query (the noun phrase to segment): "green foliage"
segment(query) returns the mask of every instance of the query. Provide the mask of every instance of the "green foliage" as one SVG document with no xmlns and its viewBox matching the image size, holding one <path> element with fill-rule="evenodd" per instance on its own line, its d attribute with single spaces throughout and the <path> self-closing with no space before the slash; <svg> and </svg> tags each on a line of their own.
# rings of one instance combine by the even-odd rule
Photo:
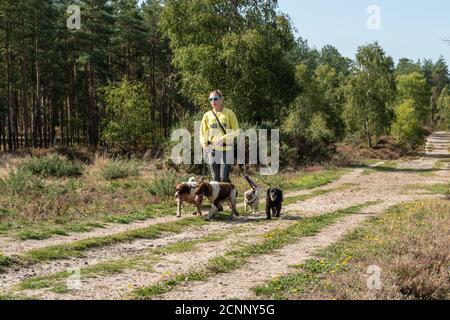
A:
<svg viewBox="0 0 450 320">
<path fill-rule="evenodd" d="M 334 69 L 338 73 L 345 74 L 343 75 L 348 75 L 349 71 L 350 71 L 351 59 L 342 56 L 336 48 L 330 45 L 325 45 L 321 50 L 319 59 L 321 64 L 327 65 Z"/>
<path fill-rule="evenodd" d="M 396 140 L 399 144 L 410 149 L 417 145 L 421 143 L 423 137 L 423 133 L 421 129 L 420 121 L 414 108 L 415 103 L 413 99 L 409 99 L 399 104 L 395 109 L 395 120 L 392 126 L 392 134 Z"/>
<path fill-rule="evenodd" d="M 295 89 L 293 69 L 285 55 L 292 47 L 294 42 L 289 19 L 276 12 L 276 1 L 253 1 L 247 0 L 235 2 L 212 0 L 174 0 L 166 2 L 161 17 L 161 27 L 169 36 L 174 57 L 173 62 L 181 77 L 181 91 L 199 107 L 204 109 L 207 105 L 208 92 L 219 87 L 225 95 L 225 103 L 236 112 L 238 118 L 257 123 L 266 120 L 273 120 L 274 115 L 280 114 L 281 108 L 291 100 Z"/>
<path fill-rule="evenodd" d="M 327 143 L 333 140 L 334 136 L 333 131 L 328 128 L 324 115 L 320 113 L 316 113 L 313 117 L 309 126 L 307 130 L 307 135 L 309 140 L 313 143 Z"/>
<path fill-rule="evenodd" d="M 369 147 L 372 147 L 372 134 L 379 135 L 386 132 L 389 127 L 393 115 L 392 106 L 395 96 L 395 85 L 393 73 L 393 62 L 391 57 L 388 57 L 376 41 L 375 43 L 360 47 L 357 52 L 355 65 L 353 75 L 349 81 L 346 90 L 347 103 L 343 114 L 347 127 L 349 133 L 365 133 Z"/>
<path fill-rule="evenodd" d="M 101 172 L 102 177 L 108 180 L 123 179 L 131 176 L 135 177 L 140 175 L 140 162 L 133 160 L 129 160 L 113 159 L 108 162 Z"/>
<path fill-rule="evenodd" d="M 152 129 L 149 112 L 150 107 L 147 96 L 146 90 L 144 85 L 137 82 L 131 82 L 125 78 L 117 84 L 110 84 L 101 90 L 105 96 L 107 117 L 104 122 L 103 138 L 105 142 L 113 146 L 118 146 L 124 148 L 135 148 L 150 145 L 152 136 Z"/>
<path fill-rule="evenodd" d="M 397 76 L 396 80 L 397 82 L 397 100 L 399 103 L 403 102 L 408 99 L 412 99 L 414 102 L 414 108 L 419 119 L 421 123 L 425 123 L 430 113 L 429 104 L 431 93 L 426 82 L 425 77 L 421 73 L 417 72 L 413 72 L 413 73 L 402 75 Z"/>
<path fill-rule="evenodd" d="M 160 175 L 157 175 L 148 188 L 149 188 L 150 193 L 163 199 L 163 200 L 167 200 L 172 198 L 174 194 L 174 188 L 178 179 L 177 175 L 175 171 L 167 171 Z"/>
<path fill-rule="evenodd" d="M 449 87 L 446 87 L 442 92 L 437 102 L 437 122 L 439 127 L 445 130 L 446 130 L 450 129 L 450 92 Z"/>
<path fill-rule="evenodd" d="M 443 57 L 440 57 L 438 61 L 433 65 L 431 66 L 430 83 L 431 81 L 432 91 L 431 106 L 433 117 L 437 111 L 438 100 L 443 90 L 446 86 L 450 86 L 449 70 L 446 62 Z"/>
<path fill-rule="evenodd" d="M 32 174 L 37 175 L 44 177 L 52 177 L 56 178 L 71 177 L 77 177 L 81 176 L 83 172 L 83 168 L 82 164 L 53 155 L 48 157 L 38 158 L 35 157 L 27 160 L 20 164 L 18 168 L 19 171 L 26 171 Z"/>
<path fill-rule="evenodd" d="M 13 261 L 12 260 L 10 257 L 4 256 L 3 256 L 0 251 L 0 272 L 1 272 L 12 264 Z"/>
<path fill-rule="evenodd" d="M 344 104 L 344 96 L 341 88 L 345 81 L 345 74 L 337 72 L 334 68 L 326 64 L 320 64 L 313 72 L 306 64 L 302 63 L 296 66 L 296 78 L 297 84 L 302 90 L 290 106 L 283 122 L 282 130 L 285 143 L 289 146 L 283 147 L 282 156 L 285 158 L 295 155 L 295 158 L 304 158 L 306 154 L 326 156 L 330 153 L 333 142 L 344 136 L 344 124 L 341 118 L 341 115 Z M 340 57 L 338 56 L 333 59 L 339 61 Z"/>
<path fill-rule="evenodd" d="M 419 62 L 415 63 L 415 62 L 409 59 L 405 58 L 401 58 L 396 68 L 395 72 L 396 76 L 407 75 L 408 75 L 412 73 L 421 73 L 422 75 L 422 67 L 420 63 Z"/>
<path fill-rule="evenodd" d="M 30 171 L 22 170 L 11 170 L 6 177 L 0 178 L 0 191 L 4 194 L 29 194 L 35 192 L 41 192 L 44 188 L 44 183 L 41 178 L 33 175 Z"/>
</svg>

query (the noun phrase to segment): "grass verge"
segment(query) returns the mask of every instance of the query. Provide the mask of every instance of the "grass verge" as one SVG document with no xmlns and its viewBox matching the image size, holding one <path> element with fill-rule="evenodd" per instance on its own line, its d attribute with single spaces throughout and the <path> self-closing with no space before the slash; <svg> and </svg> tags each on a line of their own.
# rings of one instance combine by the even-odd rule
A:
<svg viewBox="0 0 450 320">
<path fill-rule="evenodd" d="M 299 271 L 273 280 L 264 285 L 254 289 L 255 293 L 262 298 L 275 299 L 437 299 L 449 299 L 450 285 L 448 274 L 448 268 L 450 264 L 450 253 L 448 249 L 450 242 L 450 221 L 448 217 L 450 210 L 450 202 L 443 200 L 434 200 L 409 203 L 391 208 L 383 216 L 373 219 L 337 243 L 319 253 L 318 257 L 296 267 Z M 374 286 L 375 282 L 371 282 L 373 269 L 381 272 L 380 286 Z"/>
</svg>

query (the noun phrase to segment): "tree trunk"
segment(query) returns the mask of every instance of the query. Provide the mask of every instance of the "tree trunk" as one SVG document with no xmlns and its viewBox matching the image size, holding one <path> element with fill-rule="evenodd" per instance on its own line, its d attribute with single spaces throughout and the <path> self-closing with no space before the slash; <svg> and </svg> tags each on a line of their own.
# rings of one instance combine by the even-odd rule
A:
<svg viewBox="0 0 450 320">
<path fill-rule="evenodd" d="M 6 25 L 6 66 L 6 74 L 5 72 L 6 80 L 6 92 L 7 114 L 7 134 L 8 148 L 11 152 L 13 149 L 13 142 L 12 138 L 13 134 L 12 113 L 13 113 L 12 106 L 11 80 L 11 69 L 12 65 L 11 56 L 10 28 L 9 22 L 7 22 Z"/>
<path fill-rule="evenodd" d="M 366 119 L 365 125 L 367 138 L 368 143 L 368 147 L 371 148 L 372 148 L 372 143 L 370 127 L 369 119 Z"/>
<path fill-rule="evenodd" d="M 39 55 L 39 51 L 38 28 L 38 16 L 36 11 L 35 18 L 35 61 L 36 83 L 36 109 L 34 121 L 34 147 L 39 146 L 37 147 L 42 147 L 42 125 L 41 121 L 42 117 L 42 106 L 41 83 L 40 72 Z"/>
<path fill-rule="evenodd" d="M 156 49 L 155 51 L 156 41 L 154 37 L 150 41 L 151 45 L 150 56 L 150 61 L 149 82 L 149 86 L 150 116 L 150 120 L 153 126 L 157 125 L 156 124 L 156 115 L 157 101 L 156 78 L 156 72 L 155 68 L 156 64 L 155 59 L 156 61 Z M 156 138 L 156 135 L 153 136 Z"/>
</svg>

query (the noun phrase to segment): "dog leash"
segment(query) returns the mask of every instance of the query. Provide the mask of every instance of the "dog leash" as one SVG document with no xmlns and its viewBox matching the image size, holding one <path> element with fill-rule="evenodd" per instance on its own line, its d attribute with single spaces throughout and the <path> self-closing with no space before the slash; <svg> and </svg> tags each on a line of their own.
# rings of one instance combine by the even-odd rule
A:
<svg viewBox="0 0 450 320">
<path fill-rule="evenodd" d="M 238 164 L 236 160 L 236 163 L 238 166 L 244 178 L 248 183 L 253 190 L 254 191 L 258 190 L 258 186 L 251 180 L 249 176 L 245 174 L 242 164 Z M 217 122 L 221 129 L 225 136 L 227 133 L 225 129 L 214 110 L 212 110 L 212 112 L 215 117 Z"/>
<path fill-rule="evenodd" d="M 248 183 L 251 187 L 253 191 L 257 191 L 259 188 L 257 184 L 247 175 L 246 175 L 244 171 L 243 166 L 242 164 L 238 164 L 238 166 L 244 178 Z"/>
</svg>

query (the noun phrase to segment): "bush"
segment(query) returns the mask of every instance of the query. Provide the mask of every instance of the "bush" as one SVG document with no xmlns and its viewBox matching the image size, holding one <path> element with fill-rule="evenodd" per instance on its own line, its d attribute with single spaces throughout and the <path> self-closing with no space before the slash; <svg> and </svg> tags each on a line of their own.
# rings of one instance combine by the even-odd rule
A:
<svg viewBox="0 0 450 320">
<path fill-rule="evenodd" d="M 395 114 L 396 118 L 392 126 L 392 134 L 396 140 L 398 144 L 409 149 L 411 149 L 420 144 L 421 144 L 423 137 L 423 132 L 421 128 L 420 122 L 414 108 L 414 101 L 411 99 L 409 99 L 404 102 L 398 105 L 395 109 Z"/>
<path fill-rule="evenodd" d="M 110 160 L 104 168 L 102 169 L 101 174 L 104 179 L 108 180 L 112 180 L 126 178 L 132 176 L 140 176 L 140 162 L 133 160 L 128 161 L 126 160 L 114 159 L 116 160 Z"/>
<path fill-rule="evenodd" d="M 10 171 L 7 177 L 3 178 L 0 178 L 0 191 L 4 194 L 28 194 L 34 192 L 41 192 L 44 188 L 44 184 L 42 180 L 38 177 L 34 176 L 31 172 L 23 170 L 16 170 L 14 171 Z"/>
<path fill-rule="evenodd" d="M 113 147 L 120 147 L 128 150 L 133 149 L 138 149 L 150 145 L 155 131 L 152 127 L 149 117 L 148 111 L 150 107 L 145 87 L 143 84 L 131 82 L 124 78 L 119 84 L 110 84 L 102 89 L 106 103 L 106 110 L 107 116 L 103 123 L 104 127 L 102 137 L 106 143 Z"/>
<path fill-rule="evenodd" d="M 437 105 L 437 120 L 439 128 L 446 130 L 450 129 L 450 94 L 449 89 L 447 86 L 442 92 L 438 100 Z"/>
<path fill-rule="evenodd" d="M 87 147 L 75 146 L 58 146 L 55 148 L 59 155 L 64 156 L 68 159 L 72 161 L 78 161 L 87 164 L 92 164 L 95 157 L 95 151 Z"/>
<path fill-rule="evenodd" d="M 157 196 L 164 200 L 168 200 L 172 198 L 174 194 L 174 187 L 177 181 L 177 176 L 176 172 L 171 170 L 159 176 L 156 176 L 155 180 L 149 185 L 149 192 L 153 195 Z"/>
<path fill-rule="evenodd" d="M 79 163 L 65 159 L 63 159 L 55 155 L 47 157 L 39 158 L 32 158 L 21 163 L 18 168 L 19 171 L 27 171 L 34 175 L 38 175 L 44 177 L 52 177 L 56 178 L 69 177 L 77 177 L 82 175 L 83 170 L 83 166 Z"/>
</svg>

